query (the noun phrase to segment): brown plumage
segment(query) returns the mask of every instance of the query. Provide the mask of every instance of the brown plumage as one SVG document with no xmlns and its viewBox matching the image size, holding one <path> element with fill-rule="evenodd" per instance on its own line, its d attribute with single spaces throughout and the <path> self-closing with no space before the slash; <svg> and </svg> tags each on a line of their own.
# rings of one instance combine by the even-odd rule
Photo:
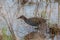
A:
<svg viewBox="0 0 60 40">
<path fill-rule="evenodd" d="M 28 34 L 23 38 L 26 40 L 28 40 L 33 39 L 35 32 L 32 32 Z"/>
<path fill-rule="evenodd" d="M 46 19 L 40 18 L 42 17 L 38 18 L 38 17 L 26 18 L 26 17 L 22 15 L 23 16 L 18 17 L 19 20 L 21 18 L 22 19 L 28 24 L 32 26 L 38 26 L 39 24 L 46 23 Z"/>
<path fill-rule="evenodd" d="M 43 37 L 43 39 L 47 37 L 45 35 L 38 32 L 32 32 L 24 36 L 24 39 L 27 40 L 42 40 Z"/>
</svg>

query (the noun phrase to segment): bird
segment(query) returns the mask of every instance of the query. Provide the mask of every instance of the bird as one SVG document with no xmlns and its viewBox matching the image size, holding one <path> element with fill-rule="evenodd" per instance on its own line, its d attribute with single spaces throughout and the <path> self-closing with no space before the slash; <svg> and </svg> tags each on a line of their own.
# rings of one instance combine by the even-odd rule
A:
<svg viewBox="0 0 60 40">
<path fill-rule="evenodd" d="M 46 23 L 46 19 L 39 17 L 40 18 L 36 17 L 27 18 L 23 15 L 22 15 L 16 19 L 23 19 L 25 22 L 26 23 L 32 26 L 37 26 L 43 23 Z"/>
</svg>

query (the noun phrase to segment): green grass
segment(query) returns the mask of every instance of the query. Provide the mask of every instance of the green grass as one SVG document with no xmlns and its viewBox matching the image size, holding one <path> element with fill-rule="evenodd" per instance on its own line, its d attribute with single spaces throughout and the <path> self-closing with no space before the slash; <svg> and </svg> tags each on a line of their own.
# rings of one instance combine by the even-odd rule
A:
<svg viewBox="0 0 60 40">
<path fill-rule="evenodd" d="M 11 35 L 7 35 L 6 32 L 7 32 L 7 28 L 5 27 L 3 28 L 2 28 L 3 40 L 12 40 Z"/>
<path fill-rule="evenodd" d="M 41 12 L 41 15 L 44 19 L 46 16 L 46 12 L 44 10 Z"/>
</svg>

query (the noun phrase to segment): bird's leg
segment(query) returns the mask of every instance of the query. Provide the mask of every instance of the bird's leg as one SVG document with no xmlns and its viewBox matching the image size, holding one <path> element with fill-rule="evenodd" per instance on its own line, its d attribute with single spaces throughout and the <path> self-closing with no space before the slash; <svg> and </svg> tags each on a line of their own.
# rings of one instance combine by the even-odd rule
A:
<svg viewBox="0 0 60 40">
<path fill-rule="evenodd" d="M 37 26 L 33 29 L 35 29 L 35 33 L 36 31 L 40 36 L 41 38 L 42 34 L 41 36 L 42 33 L 40 28 L 40 24 L 39 26 Z"/>
<path fill-rule="evenodd" d="M 37 25 L 34 29 L 35 29 L 35 32 L 38 32 L 39 28 Z"/>
</svg>

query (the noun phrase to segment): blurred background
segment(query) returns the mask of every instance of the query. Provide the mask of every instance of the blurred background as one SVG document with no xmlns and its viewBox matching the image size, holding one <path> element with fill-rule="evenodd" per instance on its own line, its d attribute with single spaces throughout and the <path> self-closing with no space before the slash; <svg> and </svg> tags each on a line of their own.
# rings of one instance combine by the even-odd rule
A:
<svg viewBox="0 0 60 40">
<path fill-rule="evenodd" d="M 60 0 L 0 0 L 0 40 L 25 40 L 24 37 L 25 36 L 30 33 L 34 31 L 35 31 L 34 26 L 29 25 L 25 23 L 22 19 L 16 19 L 19 17 L 22 15 L 23 15 L 27 18 L 36 17 L 41 17 L 45 19 L 47 19 L 47 23 L 49 26 L 50 28 L 51 26 L 51 25 L 55 24 L 59 25 L 56 27 L 60 28 Z M 36 37 L 39 37 L 31 40 L 54 40 L 50 38 L 42 38 L 38 36 Z M 60 35 L 58 35 L 54 37 L 54 39 L 55 40 L 59 40 L 60 39 Z M 44 27 L 43 29 L 45 29 Z M 38 35 L 37 33 L 36 35 Z M 48 36 L 47 34 L 46 36 Z M 29 40 L 30 40 L 30 39 L 29 38 Z"/>
</svg>

